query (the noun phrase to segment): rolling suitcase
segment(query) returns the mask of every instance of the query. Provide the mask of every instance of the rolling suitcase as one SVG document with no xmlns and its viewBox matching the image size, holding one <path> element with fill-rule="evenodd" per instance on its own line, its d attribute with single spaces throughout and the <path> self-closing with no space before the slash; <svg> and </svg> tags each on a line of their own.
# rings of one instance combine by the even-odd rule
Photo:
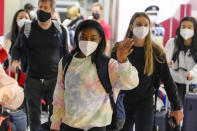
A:
<svg viewBox="0 0 197 131">
<path fill-rule="evenodd" d="M 167 131 L 167 122 L 168 112 L 166 110 L 162 110 L 164 111 L 156 112 L 155 116 L 155 120 L 153 121 L 155 121 L 156 129 L 155 131 Z"/>
<path fill-rule="evenodd" d="M 167 95 L 163 98 L 165 98 L 164 109 L 163 107 L 160 111 L 156 111 L 157 101 L 157 97 L 156 97 L 157 95 L 155 95 L 155 110 L 154 121 L 154 125 L 152 131 L 180 131 L 180 127 L 175 124 L 176 122 L 174 121 L 176 120 L 171 117 L 169 117 L 169 112 L 170 110 L 169 105 L 169 101 Z M 156 92 L 156 94 L 158 93 L 158 89 Z"/>
<path fill-rule="evenodd" d="M 166 130 L 167 124 L 167 119 L 168 113 L 166 109 L 164 109 L 164 108 L 158 111 L 157 110 L 157 95 L 159 91 L 158 89 L 155 94 L 155 102 L 154 117 L 154 123 L 152 131 L 166 131 L 167 129 Z"/>
<path fill-rule="evenodd" d="M 186 87 L 187 91 L 187 94 L 185 95 L 184 108 L 184 112 L 183 127 L 183 131 L 197 131 L 197 94 L 195 93 L 189 93 L 189 85 L 188 83 Z"/>
</svg>

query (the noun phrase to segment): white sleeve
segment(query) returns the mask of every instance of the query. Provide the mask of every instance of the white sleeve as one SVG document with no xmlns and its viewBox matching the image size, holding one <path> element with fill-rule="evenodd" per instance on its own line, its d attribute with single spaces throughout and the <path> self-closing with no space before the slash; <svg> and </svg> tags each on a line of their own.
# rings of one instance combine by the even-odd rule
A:
<svg viewBox="0 0 197 131">
<path fill-rule="evenodd" d="M 67 39 L 68 47 L 71 46 L 70 39 L 69 31 L 67 27 L 65 26 L 63 26 L 65 29 L 67 33 Z"/>
<path fill-rule="evenodd" d="M 174 38 L 171 39 L 170 38 L 166 44 L 165 49 L 167 61 L 170 61 L 172 58 L 174 50 L 175 45 L 174 40 Z"/>
<path fill-rule="evenodd" d="M 191 69 L 193 70 L 189 71 L 192 75 L 194 78 L 195 80 L 197 76 L 197 64 Z"/>
</svg>

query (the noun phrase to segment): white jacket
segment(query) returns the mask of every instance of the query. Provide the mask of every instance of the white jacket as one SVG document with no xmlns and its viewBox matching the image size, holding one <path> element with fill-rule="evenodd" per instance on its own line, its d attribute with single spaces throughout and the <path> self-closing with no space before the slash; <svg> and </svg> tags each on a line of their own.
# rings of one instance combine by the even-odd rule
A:
<svg viewBox="0 0 197 131">
<path fill-rule="evenodd" d="M 190 81 L 190 83 L 195 84 L 197 84 L 197 65 L 193 59 L 192 56 L 189 56 L 190 52 L 190 48 L 187 52 L 181 51 L 180 52 L 178 57 L 179 59 L 179 67 L 181 67 L 187 69 L 187 72 L 183 70 L 181 70 L 175 71 L 176 68 L 177 70 L 178 64 L 176 59 L 176 61 L 170 70 L 172 76 L 175 82 L 182 84 L 187 84 L 188 80 L 186 78 L 186 73 L 189 72 L 194 76 L 192 77 L 194 77 L 192 81 Z M 166 44 L 165 48 L 167 60 L 170 61 L 172 59 L 174 51 L 175 46 L 174 39 L 173 37 L 172 39 L 168 40 L 168 42 Z"/>
</svg>

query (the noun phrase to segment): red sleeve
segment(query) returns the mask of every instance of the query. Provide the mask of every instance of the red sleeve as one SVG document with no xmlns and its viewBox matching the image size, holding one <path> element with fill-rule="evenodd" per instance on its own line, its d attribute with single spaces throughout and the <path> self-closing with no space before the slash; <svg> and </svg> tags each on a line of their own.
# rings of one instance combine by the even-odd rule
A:
<svg viewBox="0 0 197 131">
<path fill-rule="evenodd" d="M 8 56 L 6 50 L 2 48 L 0 51 L 0 63 L 2 63 L 6 60 Z"/>
</svg>

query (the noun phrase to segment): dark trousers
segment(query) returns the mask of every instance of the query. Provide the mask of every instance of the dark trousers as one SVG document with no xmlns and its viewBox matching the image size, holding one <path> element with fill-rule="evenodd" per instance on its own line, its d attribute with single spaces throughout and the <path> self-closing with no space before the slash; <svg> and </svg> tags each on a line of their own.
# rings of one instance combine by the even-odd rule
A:
<svg viewBox="0 0 197 131">
<path fill-rule="evenodd" d="M 25 83 L 25 93 L 27 105 L 28 118 L 30 127 L 30 131 L 36 131 L 39 127 L 41 123 L 41 100 L 44 96 L 46 99 L 47 103 L 49 103 L 49 118 L 48 118 L 49 120 L 52 114 L 53 107 L 52 105 L 53 95 L 57 79 L 58 78 L 48 79 L 37 79 L 29 77 L 27 77 Z"/>
<path fill-rule="evenodd" d="M 83 129 L 73 128 L 65 124 L 62 124 L 61 126 L 61 130 L 59 131 L 85 131 Z M 89 131 L 106 131 L 106 127 L 95 127 L 88 130 Z"/>
<path fill-rule="evenodd" d="M 181 101 L 182 106 L 184 104 L 184 100 L 186 92 L 186 86 L 187 85 L 183 84 L 176 83 L 178 90 L 179 97 Z"/>
<path fill-rule="evenodd" d="M 129 104 L 125 102 L 124 102 L 126 117 L 125 123 L 123 129 L 120 131 L 133 131 L 133 126 L 135 123 L 135 131 L 152 131 L 153 121 L 153 98 L 151 97 L 145 100 L 138 103 L 133 104 Z"/>
</svg>

